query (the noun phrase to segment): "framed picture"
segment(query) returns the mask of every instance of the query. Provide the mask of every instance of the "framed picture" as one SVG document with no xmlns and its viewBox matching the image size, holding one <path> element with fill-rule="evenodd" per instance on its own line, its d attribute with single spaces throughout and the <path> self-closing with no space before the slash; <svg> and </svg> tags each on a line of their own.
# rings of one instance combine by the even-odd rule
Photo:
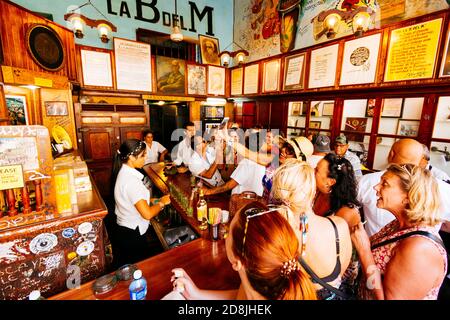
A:
<svg viewBox="0 0 450 320">
<path fill-rule="evenodd" d="M 334 102 L 323 102 L 322 112 L 322 116 L 333 116 L 334 110 Z"/>
<path fill-rule="evenodd" d="M 225 95 L 225 68 L 222 67 L 208 66 L 208 94 L 215 95 L 221 95 L 221 96 Z"/>
<path fill-rule="evenodd" d="M 26 100 L 26 96 L 14 95 L 5 95 L 5 98 L 8 111 L 8 115 L 10 123 L 10 125 L 27 125 L 29 124 L 27 112 Z"/>
<path fill-rule="evenodd" d="M 310 121 L 309 126 L 310 129 L 320 129 L 321 127 L 321 121 Z"/>
<path fill-rule="evenodd" d="M 250 65 L 244 67 L 244 94 L 256 94 L 258 93 L 259 81 L 259 65 L 258 63 Z"/>
<path fill-rule="evenodd" d="M 193 65 L 189 64 L 187 65 L 188 79 L 188 94 L 191 95 L 206 95 L 206 67 L 198 65 Z"/>
<path fill-rule="evenodd" d="M 185 70 L 186 68 L 184 60 L 171 58 L 160 56 L 156 56 L 156 64 L 157 86 L 158 92 L 170 94 L 185 94 Z"/>
<path fill-rule="evenodd" d="M 201 51 L 202 61 L 203 64 L 208 64 L 220 66 L 220 62 L 219 53 L 220 52 L 219 45 L 219 40 L 216 38 L 203 35 L 199 35 L 199 42 Z"/>
<path fill-rule="evenodd" d="M 111 61 L 111 56 L 110 52 L 105 52 L 89 50 L 81 49 L 80 51 L 81 55 L 82 77 L 84 86 L 96 86 L 113 88 L 112 72 Z"/>
<path fill-rule="evenodd" d="M 382 108 L 381 115 L 382 117 L 395 118 L 401 118 L 402 116 L 403 102 L 403 98 L 392 98 L 390 99 L 383 99 L 382 102 Z"/>
<path fill-rule="evenodd" d="M 303 102 L 290 102 L 290 111 L 291 109 L 290 115 L 293 116 L 299 116 L 303 114 Z"/>
<path fill-rule="evenodd" d="M 442 60 L 440 73 L 440 77 L 450 77 L 450 52 L 449 48 L 450 36 L 450 25 L 449 25 L 447 33 L 447 37 L 446 41 L 445 48 Z"/>
<path fill-rule="evenodd" d="M 420 121 L 412 120 L 399 120 L 398 122 L 397 135 L 407 136 L 412 137 L 417 137 L 420 123 Z"/>
<path fill-rule="evenodd" d="M 339 44 L 333 44 L 335 45 L 328 46 L 311 51 L 310 71 L 309 76 L 309 81 L 308 88 L 316 88 L 334 86 L 335 82 L 338 58 Z"/>
<path fill-rule="evenodd" d="M 276 59 L 276 60 L 269 61 L 264 63 L 263 66 L 263 88 L 262 86 L 263 93 L 270 92 L 274 92 L 279 90 L 279 86 L 280 68 L 281 61 L 280 59 Z"/>
<path fill-rule="evenodd" d="M 367 102 L 367 104 L 365 116 L 368 117 L 372 117 L 374 116 L 374 112 L 375 108 L 376 99 L 368 99 Z"/>
<path fill-rule="evenodd" d="M 242 95 L 243 87 L 243 68 L 237 68 L 231 70 L 231 95 Z"/>
<path fill-rule="evenodd" d="M 367 118 L 357 117 L 347 117 L 345 122 L 345 126 L 344 130 L 347 131 L 359 132 L 363 133 L 366 132 L 367 122 Z M 351 133 L 347 134 L 346 134 L 349 141 L 363 142 L 364 140 L 364 135 L 360 134 L 356 134 Z"/>
<path fill-rule="evenodd" d="M 44 103 L 46 112 L 46 116 L 66 116 L 68 115 L 68 111 L 67 102 L 63 101 L 48 101 Z"/>
<path fill-rule="evenodd" d="M 41 67 L 49 71 L 56 71 L 62 68 L 65 62 L 65 56 L 63 42 L 55 30 L 46 25 L 36 24 L 32 24 L 28 30 L 26 36 L 26 42 L 28 51 L 35 62 Z"/>
<path fill-rule="evenodd" d="M 295 55 L 285 57 L 284 63 L 283 91 L 293 90 L 298 90 L 304 88 L 304 79 L 305 67 L 306 53 L 302 53 Z"/>
</svg>

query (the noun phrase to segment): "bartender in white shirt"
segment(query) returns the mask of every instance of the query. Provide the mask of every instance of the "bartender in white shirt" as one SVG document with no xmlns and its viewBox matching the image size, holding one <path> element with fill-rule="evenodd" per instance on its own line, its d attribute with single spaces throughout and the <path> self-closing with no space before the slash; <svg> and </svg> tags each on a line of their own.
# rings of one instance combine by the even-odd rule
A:
<svg viewBox="0 0 450 320">
<path fill-rule="evenodd" d="M 193 175 L 199 177 L 203 180 L 210 185 L 214 187 L 223 185 L 224 182 L 218 170 L 218 165 L 215 160 L 216 160 L 215 153 L 216 155 L 215 149 L 207 146 L 207 144 L 203 137 L 198 135 L 191 139 L 191 147 L 194 151 L 191 158 L 189 162 L 189 169 Z"/>
<path fill-rule="evenodd" d="M 170 195 L 164 195 L 156 205 L 149 205 L 151 195 L 149 190 L 145 187 L 142 181 L 144 175 L 136 169 L 143 167 L 146 154 L 146 144 L 136 139 L 130 139 L 124 141 L 121 145 L 114 160 L 113 179 L 116 175 L 114 191 L 116 221 L 117 225 L 115 237 L 116 241 L 114 260 L 115 266 L 119 267 L 125 264 L 134 263 L 149 257 L 149 246 L 147 243 L 145 234 L 148 229 L 150 219 L 158 215 L 165 205 L 170 203 Z"/>
<path fill-rule="evenodd" d="M 183 164 L 187 167 L 190 159 L 194 150 L 191 147 L 191 139 L 195 134 L 195 126 L 193 122 L 188 122 L 185 126 L 185 135 L 184 139 L 180 142 L 173 148 L 171 153 L 173 162 L 177 167 Z"/>
<path fill-rule="evenodd" d="M 146 153 L 145 164 L 159 162 L 163 162 L 166 154 L 168 153 L 168 150 L 158 142 L 153 140 L 153 133 L 151 130 L 147 129 L 143 131 L 143 133 L 144 141 L 146 145 Z"/>
</svg>

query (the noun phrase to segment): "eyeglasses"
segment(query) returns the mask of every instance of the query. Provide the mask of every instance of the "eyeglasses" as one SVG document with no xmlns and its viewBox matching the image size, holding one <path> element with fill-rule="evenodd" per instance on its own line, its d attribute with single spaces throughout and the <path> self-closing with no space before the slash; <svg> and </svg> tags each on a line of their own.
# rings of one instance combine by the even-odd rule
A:
<svg viewBox="0 0 450 320">
<path fill-rule="evenodd" d="M 242 247 L 242 255 L 244 258 L 246 236 L 248 227 L 249 219 L 264 215 L 264 214 L 277 211 L 281 208 L 275 207 L 269 209 L 264 211 L 264 209 L 258 208 L 253 208 L 247 209 L 244 213 L 246 216 L 246 222 L 244 230 L 243 242 Z"/>
</svg>

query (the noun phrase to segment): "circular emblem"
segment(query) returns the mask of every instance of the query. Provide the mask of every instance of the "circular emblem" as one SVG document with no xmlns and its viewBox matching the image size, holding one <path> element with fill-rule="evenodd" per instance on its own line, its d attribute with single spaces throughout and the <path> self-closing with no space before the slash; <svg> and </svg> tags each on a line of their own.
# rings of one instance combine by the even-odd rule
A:
<svg viewBox="0 0 450 320">
<path fill-rule="evenodd" d="M 54 234 L 46 233 L 44 233 L 37 236 L 31 241 L 29 246 L 32 253 L 37 254 L 43 252 L 47 252 L 54 248 L 57 244 L 58 243 L 57 238 Z"/>
<path fill-rule="evenodd" d="M 30 53 L 34 61 L 43 68 L 50 71 L 57 71 L 63 67 L 65 58 L 63 44 L 58 34 L 51 28 L 45 25 L 36 24 L 31 26 L 27 32 L 26 40 L 29 53 Z"/>
<path fill-rule="evenodd" d="M 77 247 L 76 252 L 79 256 L 86 256 L 90 254 L 94 249 L 95 246 L 93 242 L 91 241 L 84 241 Z"/>
<path fill-rule="evenodd" d="M 81 234 L 86 234 L 90 232 L 91 232 L 92 228 L 92 224 L 88 222 L 83 222 L 85 223 L 80 224 L 78 228 L 78 232 Z"/>
<path fill-rule="evenodd" d="M 67 228 L 63 230 L 62 235 L 65 238 L 72 238 L 72 237 L 75 233 L 76 232 L 75 229 L 71 228 Z"/>
<path fill-rule="evenodd" d="M 368 48 L 364 47 L 359 47 L 353 51 L 350 57 L 350 61 L 352 65 L 356 66 L 360 66 L 364 64 L 369 58 L 370 52 Z"/>
</svg>

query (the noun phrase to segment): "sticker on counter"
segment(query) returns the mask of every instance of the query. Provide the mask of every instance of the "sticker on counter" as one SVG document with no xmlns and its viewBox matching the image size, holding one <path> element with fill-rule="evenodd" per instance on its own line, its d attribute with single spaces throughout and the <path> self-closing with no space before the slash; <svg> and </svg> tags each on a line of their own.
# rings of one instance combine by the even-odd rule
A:
<svg viewBox="0 0 450 320">
<path fill-rule="evenodd" d="M 77 257 L 77 254 L 75 252 L 71 252 L 67 254 L 67 256 L 68 260 L 72 260 Z"/>
<path fill-rule="evenodd" d="M 35 237 L 30 243 L 30 251 L 35 254 L 37 254 L 43 252 L 47 252 L 53 249 L 57 244 L 58 243 L 57 238 L 54 234 L 48 233 L 44 233 Z"/>
<path fill-rule="evenodd" d="M 93 242 L 91 241 L 84 241 L 84 242 L 80 244 L 77 248 L 76 253 L 80 256 L 86 256 L 93 252 L 95 246 Z"/>
<path fill-rule="evenodd" d="M 92 228 L 92 224 L 89 222 L 85 222 L 81 224 L 80 224 L 78 228 L 78 232 L 81 234 L 86 234 L 90 232 L 91 232 Z"/>
<path fill-rule="evenodd" d="M 74 228 L 67 228 L 62 231 L 62 236 L 65 238 L 72 238 L 75 233 L 76 232 Z"/>
</svg>

